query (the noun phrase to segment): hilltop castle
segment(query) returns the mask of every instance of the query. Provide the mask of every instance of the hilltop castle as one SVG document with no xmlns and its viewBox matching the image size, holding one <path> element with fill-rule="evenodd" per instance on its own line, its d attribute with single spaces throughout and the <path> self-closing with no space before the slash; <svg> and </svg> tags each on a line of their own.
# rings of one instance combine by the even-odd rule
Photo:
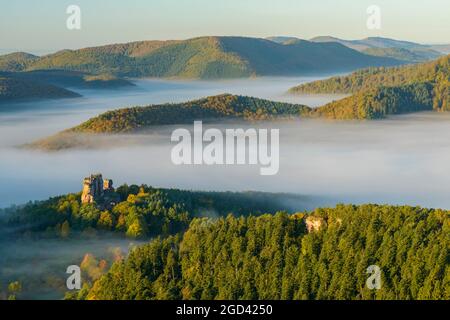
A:
<svg viewBox="0 0 450 320">
<path fill-rule="evenodd" d="M 114 193 L 113 181 L 109 179 L 103 179 L 102 174 L 91 174 L 90 176 L 85 178 L 83 182 L 83 188 L 82 192 L 81 201 L 83 204 L 94 203 L 100 202 L 105 200 L 105 198 L 111 198 L 110 195 Z"/>
</svg>

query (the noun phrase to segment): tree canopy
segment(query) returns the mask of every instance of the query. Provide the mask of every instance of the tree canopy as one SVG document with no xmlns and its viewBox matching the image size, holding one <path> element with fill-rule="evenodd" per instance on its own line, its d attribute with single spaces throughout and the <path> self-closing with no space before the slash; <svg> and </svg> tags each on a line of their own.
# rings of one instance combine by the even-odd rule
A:
<svg viewBox="0 0 450 320">
<path fill-rule="evenodd" d="M 323 222 L 318 230 L 307 231 L 303 214 L 289 215 L 280 212 L 274 215 L 239 217 L 229 216 L 213 221 L 205 218 L 192 221 L 188 230 L 183 234 L 154 240 L 147 244 L 132 251 L 127 259 L 115 263 L 109 272 L 96 281 L 90 290 L 84 290 L 77 298 L 88 299 L 321 299 L 450 299 L 450 275 L 449 257 L 450 239 L 450 221 L 448 211 L 404 206 L 400 207 L 371 205 L 356 206 L 350 205 L 341 205 L 333 209 L 316 209 L 310 216 Z M 382 285 L 380 290 L 371 290 L 366 286 L 367 268 L 371 265 L 378 265 L 382 273 Z"/>
</svg>

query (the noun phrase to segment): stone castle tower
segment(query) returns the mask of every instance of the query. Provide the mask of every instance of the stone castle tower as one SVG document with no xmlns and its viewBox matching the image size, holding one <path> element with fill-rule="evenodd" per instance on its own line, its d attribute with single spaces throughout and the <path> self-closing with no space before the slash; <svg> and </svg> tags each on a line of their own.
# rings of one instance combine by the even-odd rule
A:
<svg viewBox="0 0 450 320">
<path fill-rule="evenodd" d="M 83 188 L 82 193 L 81 200 L 83 204 L 92 203 L 99 200 L 103 198 L 105 194 L 105 192 L 114 191 L 113 185 L 113 181 L 108 179 L 104 180 L 101 174 L 94 174 L 85 178 L 83 182 Z"/>
</svg>

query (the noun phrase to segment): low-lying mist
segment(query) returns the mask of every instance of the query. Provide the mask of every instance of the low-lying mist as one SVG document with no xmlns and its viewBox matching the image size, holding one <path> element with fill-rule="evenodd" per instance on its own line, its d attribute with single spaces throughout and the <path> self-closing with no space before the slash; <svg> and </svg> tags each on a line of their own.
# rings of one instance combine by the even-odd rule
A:
<svg viewBox="0 0 450 320">
<path fill-rule="evenodd" d="M 0 252 L 1 256 L 0 273 L 0 298 L 4 294 L 9 283 L 19 281 L 22 287 L 19 297 L 21 299 L 62 299 L 67 291 L 66 280 L 70 275 L 66 273 L 67 267 L 71 265 L 81 266 L 84 281 L 90 280 L 89 275 L 99 264 L 103 260 L 104 269 L 100 271 L 106 272 L 117 259 L 125 257 L 131 248 L 142 243 L 110 236 L 98 236 L 91 238 L 57 239 L 51 239 L 17 236 L 13 238 L 0 235 Z"/>
<path fill-rule="evenodd" d="M 81 189 L 81 178 L 91 172 L 102 172 L 105 177 L 114 179 L 116 185 L 124 183 L 145 183 L 159 187 L 222 191 L 229 190 L 236 191 L 251 190 L 273 192 L 283 192 L 332 198 L 337 202 L 368 202 L 417 205 L 446 208 L 450 208 L 450 200 L 446 191 L 450 186 L 450 174 L 446 164 L 450 157 L 448 124 L 450 120 L 450 115 L 425 113 L 371 122 L 330 122 L 319 120 L 306 120 L 259 123 L 208 124 L 205 128 L 212 127 L 224 130 L 228 128 L 278 128 L 280 132 L 280 172 L 273 176 L 260 176 L 259 165 L 185 165 L 177 166 L 172 163 L 170 155 L 174 144 L 170 142 L 170 134 L 177 126 L 155 129 L 149 132 L 136 135 L 101 136 L 97 138 L 90 137 L 91 147 L 99 148 L 87 150 L 77 149 L 51 153 L 13 149 L 2 156 L 1 176 L 9 182 L 0 191 L 1 204 L 21 203 L 30 199 L 39 199 L 54 195 L 77 191 Z M 189 130 L 193 126 L 183 125 Z"/>
<path fill-rule="evenodd" d="M 85 91 L 83 98 L 3 106 L 0 115 L 0 176 L 3 182 L 0 188 L 0 207 L 81 190 L 81 179 L 92 172 L 100 172 L 113 179 L 116 185 L 124 183 L 143 183 L 162 187 L 201 190 L 233 191 L 250 190 L 293 193 L 331 198 L 336 202 L 370 202 L 406 204 L 450 208 L 450 201 L 446 191 L 450 185 L 449 173 L 445 165 L 450 157 L 448 126 L 450 115 L 427 113 L 395 117 L 386 120 L 369 122 L 330 122 L 319 120 L 284 121 L 272 123 L 245 123 L 209 124 L 220 129 L 227 127 L 275 127 L 280 129 L 280 170 L 276 176 L 260 176 L 258 166 L 174 166 L 170 158 L 170 134 L 176 126 L 154 129 L 138 135 L 104 136 L 89 140 L 92 148 L 49 153 L 20 149 L 15 146 L 37 140 L 77 124 L 105 110 L 132 105 L 182 101 L 225 92 L 249 95 L 276 100 L 318 105 L 334 100 L 337 96 L 308 96 L 290 97 L 285 95 L 286 90 L 294 84 L 314 80 L 313 78 L 263 78 L 251 80 L 207 81 L 177 81 L 139 80 L 136 88 L 113 91 Z"/>
<path fill-rule="evenodd" d="M 286 96 L 287 89 L 297 84 L 320 79 L 319 77 L 274 77 L 267 78 L 215 81 L 188 81 L 136 80 L 137 87 L 115 90 L 81 90 L 82 98 L 48 101 L 0 104 L 0 177 L 3 183 L 0 189 L 0 207 L 23 203 L 30 200 L 43 199 L 55 195 L 79 190 L 82 177 L 92 172 L 98 171 L 110 176 L 117 183 L 146 183 L 170 187 L 185 186 L 195 189 L 199 188 L 210 189 L 211 184 L 203 183 L 197 184 L 189 178 L 191 170 L 183 169 L 189 177 L 184 177 L 177 172 L 172 175 L 168 170 L 176 170 L 169 163 L 169 155 L 163 149 L 168 150 L 167 129 L 160 133 L 154 129 L 150 135 L 118 138 L 103 137 L 94 140 L 82 141 L 85 146 L 93 142 L 93 147 L 101 149 L 47 154 L 20 149 L 16 147 L 53 135 L 60 131 L 79 124 L 84 121 L 105 111 L 128 106 L 173 102 L 180 102 L 217 94 L 228 93 L 254 96 L 273 100 L 293 102 L 315 106 L 321 105 L 339 97 L 335 95 L 303 96 Z M 112 146 L 121 146 L 116 150 L 104 150 Z M 220 183 L 216 180 L 214 189 L 221 189 Z M 140 166 L 136 167 L 134 161 L 138 161 Z M 252 189 L 251 184 L 244 189 Z M 186 183 L 187 178 L 193 183 Z M 151 146 L 143 148 L 143 144 Z"/>
<path fill-rule="evenodd" d="M 450 209 L 450 172 L 447 167 L 450 160 L 450 113 L 424 113 L 394 117 L 382 121 L 348 122 L 316 120 L 299 120 L 268 122 L 230 122 L 205 124 L 205 128 L 278 128 L 280 132 L 280 163 L 278 175 L 261 177 L 258 165 L 177 166 L 172 163 L 170 135 L 175 128 L 182 127 L 192 130 L 192 125 L 157 127 L 137 135 L 103 135 L 96 137 L 77 136 L 83 148 L 54 152 L 45 152 L 17 147 L 76 125 L 104 111 L 125 106 L 184 101 L 226 92 L 317 106 L 338 98 L 337 96 L 285 96 L 286 90 L 294 85 L 316 79 L 310 78 L 262 78 L 264 79 L 204 82 L 141 80 L 136 88 L 113 91 L 83 91 L 84 97 L 75 99 L 0 105 L 0 208 L 82 190 L 82 178 L 97 171 L 114 180 L 115 187 L 122 184 L 146 184 L 159 187 L 212 191 L 260 191 L 289 194 L 278 197 L 289 211 L 308 210 L 322 206 L 332 206 L 339 202 L 352 203 L 383 203 L 417 205 Z M 51 240 L 15 239 L 0 231 L 0 291 L 10 281 L 23 280 L 27 290 L 21 298 L 59 298 L 63 297 L 65 272 L 67 265 L 80 263 L 87 252 L 103 260 L 117 246 L 126 252 L 130 245 L 130 240 L 105 237 L 93 239 Z M 201 214 L 214 218 L 218 214 L 212 210 L 206 210 Z"/>
</svg>

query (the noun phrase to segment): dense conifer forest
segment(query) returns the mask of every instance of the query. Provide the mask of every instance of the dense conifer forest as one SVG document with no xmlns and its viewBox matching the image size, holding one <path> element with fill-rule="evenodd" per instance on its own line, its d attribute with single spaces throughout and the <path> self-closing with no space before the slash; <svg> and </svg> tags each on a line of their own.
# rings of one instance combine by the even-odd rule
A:
<svg viewBox="0 0 450 320">
<path fill-rule="evenodd" d="M 289 215 L 282 213 L 271 215 L 240 217 L 229 216 L 215 220 L 195 219 L 184 234 L 157 239 L 131 252 L 128 258 L 113 264 L 112 269 L 91 286 L 87 284 L 80 292 L 66 296 L 72 299 L 286 299 L 450 299 L 450 275 L 449 257 L 450 236 L 449 211 L 424 209 L 420 208 L 367 205 L 359 206 L 341 205 L 333 209 L 317 209 L 308 217 L 319 221 L 319 227 L 308 232 L 303 214 Z M 365 285 L 368 275 L 366 271 L 369 265 L 378 265 L 382 272 L 382 284 L 380 290 L 371 290 Z"/>
<path fill-rule="evenodd" d="M 149 243 L 133 248 L 128 257 L 119 257 L 109 270 L 97 263 L 93 255 L 86 255 L 82 264 L 86 273 L 82 290 L 68 293 L 65 299 L 320 299 L 450 299 L 450 215 L 448 211 L 405 206 L 371 205 L 339 205 L 334 208 L 319 208 L 309 212 L 301 209 L 284 212 L 282 196 L 273 194 L 195 192 L 172 189 L 156 189 L 148 186 L 124 185 L 116 190 L 118 203 L 108 207 L 100 202 L 93 204 L 80 204 L 80 194 L 72 194 L 8 209 L 2 214 L 9 219 L 1 225 L 14 229 L 17 234 L 38 239 L 55 237 L 65 239 L 77 238 L 112 232 L 118 236 L 141 239 Z M 378 291 L 366 287 L 367 267 L 377 265 L 381 271 L 382 286 Z"/>
</svg>

